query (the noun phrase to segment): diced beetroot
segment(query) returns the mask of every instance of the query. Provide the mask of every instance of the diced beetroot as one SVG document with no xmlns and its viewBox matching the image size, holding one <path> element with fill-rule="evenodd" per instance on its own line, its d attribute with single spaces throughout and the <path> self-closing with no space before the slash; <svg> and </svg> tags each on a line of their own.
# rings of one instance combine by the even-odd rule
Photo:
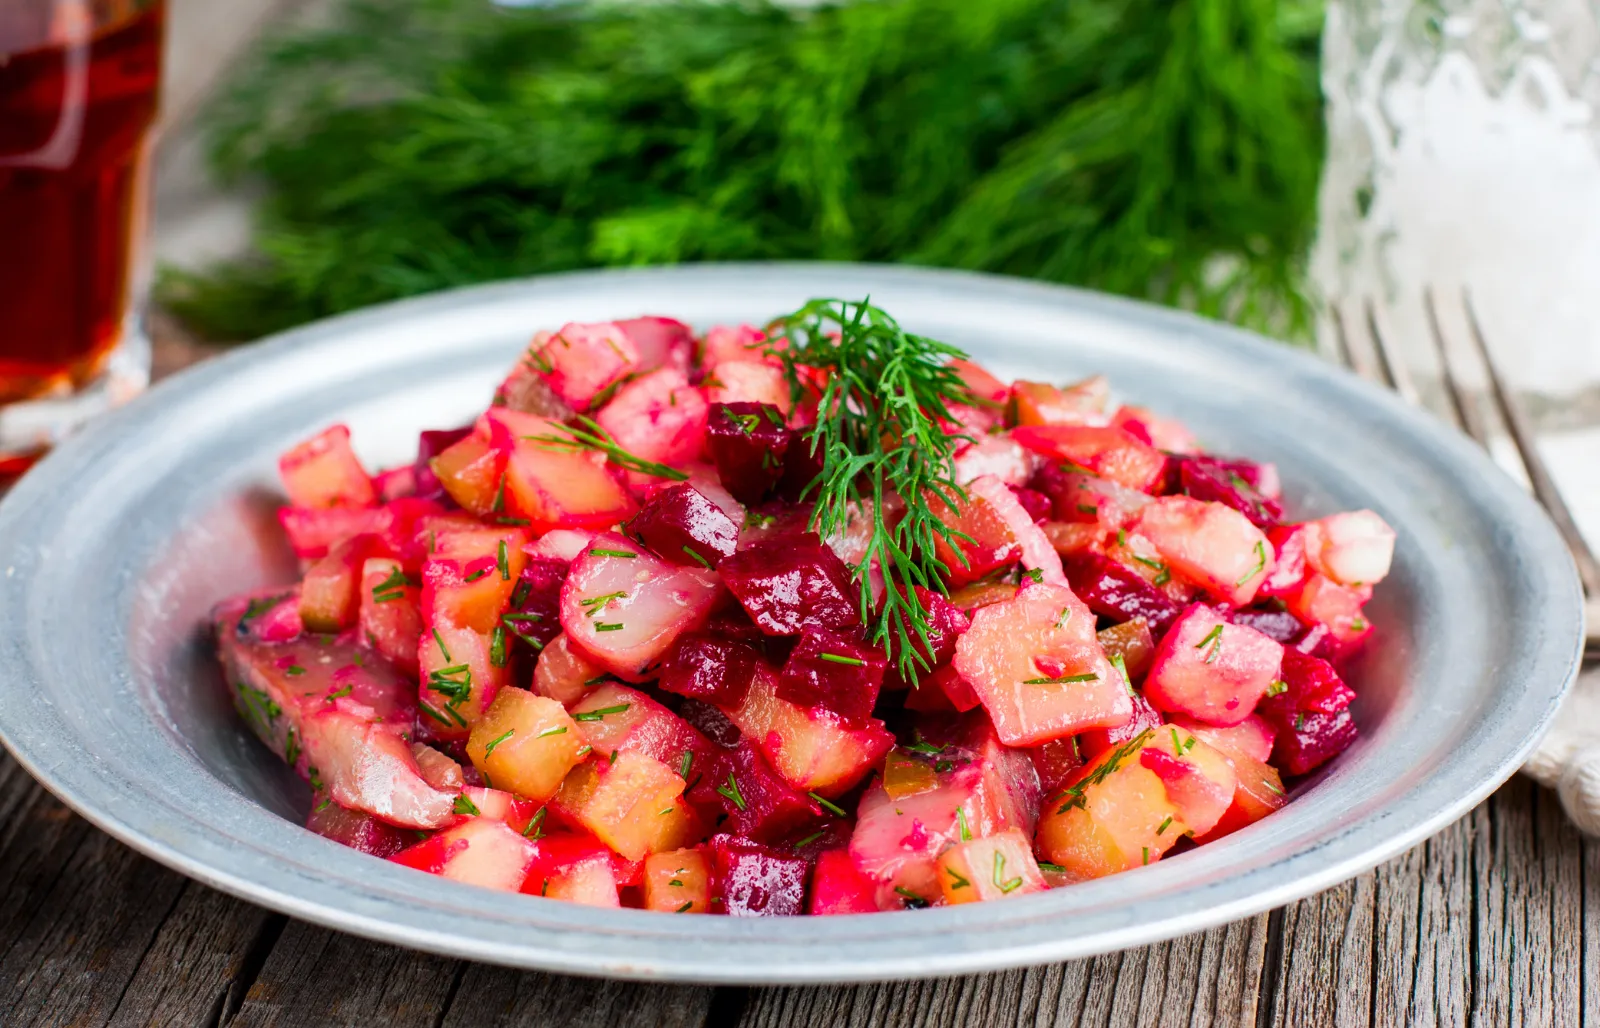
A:
<svg viewBox="0 0 1600 1028">
<path fill-rule="evenodd" d="M 1051 515 L 1053 506 L 1050 498 L 1039 492 L 1025 487 L 1009 486 L 1018 502 L 1028 514 L 1030 518 L 1036 522 L 1046 519 Z"/>
<path fill-rule="evenodd" d="M 407 834 L 363 811 L 346 809 L 326 797 L 318 797 L 308 817 L 305 827 L 315 833 L 358 851 L 382 858 L 387 858 L 404 849 L 412 840 Z"/>
<path fill-rule="evenodd" d="M 624 450 L 645 460 L 677 465 L 700 458 L 705 448 L 709 408 L 701 391 L 690 385 L 684 372 L 675 368 L 664 368 L 644 374 L 622 385 L 596 416 L 596 420 Z"/>
<path fill-rule="evenodd" d="M 447 495 L 431 465 L 432 460 L 447 449 L 471 434 L 471 426 L 447 430 L 427 430 L 419 433 L 418 452 L 413 468 L 417 497 L 439 500 Z"/>
<path fill-rule="evenodd" d="M 1157 639 L 1165 634 L 1182 612 L 1178 604 L 1135 572 L 1098 553 L 1074 554 L 1063 563 L 1072 590 L 1097 614 L 1123 622 L 1137 616 L 1144 619 Z"/>
<path fill-rule="evenodd" d="M 727 915 L 739 917 L 770 916 L 791 916 L 803 914 L 809 865 L 805 860 L 785 855 L 754 842 L 729 835 L 716 835 L 710 841 L 715 895 L 720 898 L 722 911 Z"/>
<path fill-rule="evenodd" d="M 1268 597 L 1282 597 L 1297 591 L 1310 572 L 1307 562 L 1307 548 L 1320 547 L 1319 526 L 1314 522 L 1295 525 L 1281 525 L 1271 530 L 1268 537 L 1275 555 L 1273 570 L 1261 585 L 1258 595 Z"/>
<path fill-rule="evenodd" d="M 954 459 L 955 481 L 963 485 L 985 475 L 996 477 L 1008 485 L 1020 486 L 1029 482 L 1040 462 L 1038 456 L 1023 447 L 1007 434 L 982 436 L 975 442 L 966 445 L 957 452 Z"/>
<path fill-rule="evenodd" d="M 1347 748 L 1357 735 L 1357 728 L 1347 709 L 1356 695 L 1327 661 L 1287 648 L 1285 652 L 1280 678 L 1257 707 L 1261 717 L 1275 734 L 1272 760 L 1285 774 L 1298 775 L 1307 773 Z"/>
<path fill-rule="evenodd" d="M 838 715 L 845 726 L 853 729 L 864 726 L 873 711 L 887 668 L 887 661 L 881 651 L 855 642 L 850 638 L 826 631 L 812 631 L 803 635 L 779 674 L 777 692 L 780 698 L 804 708 L 821 707 Z"/>
<path fill-rule="evenodd" d="M 1038 584 L 1025 587 L 1011 600 L 983 607 L 974 614 L 971 629 L 959 640 L 953 664 L 980 697 L 1003 741 L 1012 746 L 1035 745 L 1095 727 L 1112 727 L 1126 722 L 1133 712 L 1126 682 L 1105 656 L 1095 635 L 1095 619 L 1083 602 L 1065 586 Z"/>
<path fill-rule="evenodd" d="M 1349 709 L 1328 713 L 1299 713 L 1286 724 L 1279 724 L 1271 762 L 1286 775 L 1295 776 L 1307 774 L 1341 753 L 1355 741 L 1359 733 Z"/>
<path fill-rule="evenodd" d="M 694 338 L 691 328 L 682 322 L 668 317 L 644 316 L 613 322 L 633 343 L 639 355 L 639 366 L 643 369 L 669 368 L 688 374 L 694 357 Z"/>
<path fill-rule="evenodd" d="M 1011 433 L 1020 444 L 1049 459 L 1070 461 L 1103 478 L 1109 479 L 1129 488 L 1147 492 L 1159 483 L 1166 467 L 1166 457 L 1159 451 L 1119 428 L 1082 425 L 1020 426 Z"/>
<path fill-rule="evenodd" d="M 1330 515 L 1315 522 L 1319 530 L 1313 537 L 1318 545 L 1307 550 L 1307 560 L 1319 571 L 1340 585 L 1356 588 L 1373 585 L 1387 576 L 1391 565 L 1396 535 L 1391 527 L 1377 514 L 1368 510 Z"/>
<path fill-rule="evenodd" d="M 765 361 L 747 360 L 727 360 L 719 363 L 702 383 L 706 391 L 708 400 L 715 404 L 753 403 L 774 406 L 787 417 L 792 405 L 790 386 L 781 367 Z"/>
<path fill-rule="evenodd" d="M 1127 722 L 1119 726 L 1085 731 L 1076 737 L 1078 749 L 1084 761 L 1092 761 L 1109 750 L 1115 749 L 1149 729 L 1158 729 L 1163 723 L 1161 714 L 1154 708 L 1141 691 L 1135 690 L 1131 700 L 1133 707 L 1133 714 Z"/>
<path fill-rule="evenodd" d="M 815 915 L 827 915 L 877 912 L 876 883 L 858 870 L 847 848 L 825 851 L 818 856 L 813 872 L 809 913 Z"/>
<path fill-rule="evenodd" d="M 1328 661 L 1293 650 L 1286 650 L 1281 669 L 1282 688 L 1265 698 L 1261 705 L 1263 712 L 1269 711 L 1281 720 L 1300 712 L 1333 713 L 1348 707 L 1356 695 Z"/>
<path fill-rule="evenodd" d="M 1191 716 L 1206 723 L 1221 726 L 1235 725 L 1247 718 L 1278 677 L 1284 657 L 1284 647 L 1251 628 L 1229 624 L 1210 608 L 1197 603 L 1189 608 L 1160 643 L 1144 689 L 1149 700 L 1158 710 Z"/>
<path fill-rule="evenodd" d="M 812 449 L 812 441 L 802 434 L 797 436 L 785 453 L 783 475 L 777 486 L 777 496 L 790 503 L 814 502 L 817 496 L 818 482 L 823 470 L 823 454 Z"/>
<path fill-rule="evenodd" d="M 602 666 L 625 679 L 639 681 L 647 668 L 665 655 L 680 635 L 698 628 L 705 622 L 720 589 L 716 573 L 706 569 L 677 567 L 662 562 L 630 540 L 613 533 L 597 537 L 588 550 L 574 562 L 561 594 L 561 625 L 570 642 L 578 644 Z"/>
<path fill-rule="evenodd" d="M 739 527 L 723 510 L 690 484 L 685 483 L 657 492 L 628 524 L 628 533 L 639 539 L 668 564 L 717 568 L 723 558 L 732 554 L 738 541 Z"/>
<path fill-rule="evenodd" d="M 914 691 L 918 693 L 936 690 L 941 692 L 955 711 L 964 713 L 980 706 L 981 702 L 978 695 L 953 664 L 946 664 L 924 679 Z"/>
<path fill-rule="evenodd" d="M 723 581 L 760 628 L 770 635 L 795 635 L 820 629 L 845 630 L 860 626 L 860 593 L 843 561 L 813 533 L 787 535 L 765 541 L 725 558 L 719 568 Z"/>
<path fill-rule="evenodd" d="M 333 426 L 287 451 L 279 460 L 279 470 L 292 505 L 306 509 L 371 507 L 377 503 L 377 494 L 371 479 L 351 449 L 349 428 L 341 424 Z"/>
<path fill-rule="evenodd" d="M 661 671 L 658 687 L 664 691 L 727 707 L 738 707 L 748 690 L 760 656 L 752 646 L 732 639 L 699 632 L 681 636 Z"/>
<path fill-rule="evenodd" d="M 704 701 L 680 698 L 673 704 L 680 717 L 717 745 L 725 749 L 736 748 L 742 737 L 740 731 L 719 708 Z"/>
<path fill-rule="evenodd" d="M 560 560 L 536 557 L 529 560 L 512 592 L 510 610 L 501 616 L 501 622 L 511 640 L 514 648 L 524 648 L 535 654 L 540 653 L 562 631 L 560 621 L 560 592 L 568 576 L 569 564 Z"/>
<path fill-rule="evenodd" d="M 1288 645 L 1303 635 L 1307 626 L 1296 616 L 1287 610 L 1261 609 L 1231 611 L 1227 616 L 1233 623 L 1249 627 L 1284 645 Z"/>
<path fill-rule="evenodd" d="M 1042 582 L 1062 585 L 1066 583 L 1059 556 L 1054 547 L 1029 513 L 1017 499 L 1014 491 L 996 478 L 980 477 L 967 486 L 971 499 L 986 501 L 1007 527 L 1011 535 L 1017 542 L 1020 561 L 1024 568 L 1040 573 Z"/>
<path fill-rule="evenodd" d="M 1283 508 L 1277 501 L 1258 492 L 1249 482 L 1223 462 L 1200 456 L 1190 456 L 1181 460 L 1178 471 L 1180 490 L 1196 500 L 1221 503 L 1241 513 L 1260 529 L 1267 530 L 1276 527 L 1283 519 Z"/>
<path fill-rule="evenodd" d="M 723 485 L 741 502 L 751 504 L 759 502 L 777 483 L 783 475 L 786 456 L 792 444 L 798 449 L 805 445 L 795 442 L 795 434 L 786 424 L 779 407 L 757 403 L 739 402 L 714 406 L 709 414 L 707 444 Z"/>
<path fill-rule="evenodd" d="M 395 863 L 461 882 L 499 890 L 515 892 L 519 890 L 538 856 L 536 845 L 502 822 L 486 818 L 473 818 L 455 827 L 447 829 L 391 857 Z"/>
<path fill-rule="evenodd" d="M 775 771 L 749 739 L 742 739 L 732 752 L 724 752 L 707 765 L 702 784 L 716 796 L 727 815 L 726 829 L 738 835 L 770 840 L 793 828 L 813 822 L 823 815 L 823 808 L 807 795 L 791 786 Z"/>
<path fill-rule="evenodd" d="M 1141 510 L 1134 529 L 1152 543 L 1174 573 L 1206 589 L 1213 595 L 1236 606 L 1247 606 L 1273 570 L 1275 557 L 1265 535 L 1240 512 L 1219 503 L 1205 503 L 1182 495 L 1159 498 Z"/>
<path fill-rule="evenodd" d="M 584 411 L 601 391 L 639 366 L 640 356 L 636 346 L 626 333 L 615 323 L 606 322 L 590 324 L 569 323 L 542 344 L 530 349 L 527 359 L 532 366 L 545 377 L 554 391 L 576 410 Z"/>
</svg>

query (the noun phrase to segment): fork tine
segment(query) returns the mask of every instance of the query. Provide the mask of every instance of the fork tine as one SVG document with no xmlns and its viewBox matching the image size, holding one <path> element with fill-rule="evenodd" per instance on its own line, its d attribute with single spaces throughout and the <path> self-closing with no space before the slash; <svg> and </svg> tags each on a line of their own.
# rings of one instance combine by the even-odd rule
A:
<svg viewBox="0 0 1600 1028">
<path fill-rule="evenodd" d="M 1384 331 L 1376 305 L 1369 298 L 1364 305 L 1369 334 L 1376 350 L 1383 372 L 1389 383 L 1399 396 L 1413 406 L 1422 407 L 1421 397 L 1415 387 L 1407 366 L 1396 354 L 1388 334 Z"/>
<path fill-rule="evenodd" d="M 1453 369 L 1453 362 L 1438 315 L 1434 294 L 1430 286 L 1424 289 L 1424 305 L 1430 329 L 1430 333 L 1439 359 L 1441 377 L 1447 397 L 1456 414 L 1456 421 L 1479 446 L 1488 449 L 1490 445 L 1489 434 L 1478 409 L 1471 403 Z"/>
<path fill-rule="evenodd" d="M 1536 440 L 1525 413 L 1507 386 L 1490 352 L 1469 294 L 1464 289 L 1462 298 L 1471 335 L 1488 375 L 1491 389 L 1512 440 L 1524 464 L 1535 495 L 1548 511 L 1572 553 L 1586 592 L 1591 597 L 1600 599 L 1600 566 L 1583 536 L 1537 448 Z"/>
</svg>

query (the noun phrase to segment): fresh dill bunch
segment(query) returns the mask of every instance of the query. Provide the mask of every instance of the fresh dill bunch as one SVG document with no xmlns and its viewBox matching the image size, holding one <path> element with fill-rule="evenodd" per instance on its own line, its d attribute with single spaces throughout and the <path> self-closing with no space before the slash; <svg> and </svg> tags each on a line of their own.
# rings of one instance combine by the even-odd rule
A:
<svg viewBox="0 0 1600 1028">
<path fill-rule="evenodd" d="M 955 479 L 953 454 L 965 437 L 946 434 L 940 421 L 954 421 L 950 405 L 972 403 L 970 392 L 949 362 L 967 355 L 952 345 L 904 331 L 896 320 L 868 300 L 816 299 L 767 326 L 771 337 L 785 341 L 779 352 L 793 396 L 798 401 L 813 381 L 823 380 L 816 423 L 801 436 L 813 455 L 821 458 L 821 471 L 801 498 L 814 500 L 811 527 L 824 537 L 843 531 L 864 510 L 871 512 L 871 533 L 855 574 L 859 582 L 862 622 L 872 627 L 871 642 L 898 653 L 899 671 L 911 683 L 930 668 L 925 655 L 930 651 L 928 612 L 915 590 L 920 587 L 944 591 L 945 566 L 935 555 L 936 539 L 951 544 L 960 536 L 934 511 L 934 501 L 952 509 L 966 497 Z M 887 587 L 875 626 L 870 571 L 876 563 Z M 903 502 L 904 511 L 892 524 L 887 514 L 895 497 Z"/>
<path fill-rule="evenodd" d="M 217 175 L 261 190 L 252 258 L 163 276 L 161 300 L 203 334 L 238 340 L 367 304 L 463 284 L 586 267 L 739 260 L 826 259 L 956 266 L 1084 285 L 1185 306 L 1280 334 L 1308 330 L 1303 258 L 1312 239 L 1323 138 L 1317 64 L 1321 0 L 847 0 L 816 6 L 784 6 L 761 0 L 612 0 L 504 10 L 481 0 L 335 0 L 327 20 L 289 26 L 247 60 L 207 114 L 207 139 Z"/>
</svg>

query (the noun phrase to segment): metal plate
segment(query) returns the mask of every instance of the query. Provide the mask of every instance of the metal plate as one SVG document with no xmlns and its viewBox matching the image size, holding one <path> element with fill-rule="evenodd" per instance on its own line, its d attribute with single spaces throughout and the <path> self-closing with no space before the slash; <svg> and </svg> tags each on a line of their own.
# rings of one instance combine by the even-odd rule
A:
<svg viewBox="0 0 1600 1028">
<path fill-rule="evenodd" d="M 171 379 L 58 449 L 0 504 L 0 729 L 15 758 L 74 809 L 127 844 L 212 886 L 297 917 L 388 942 L 484 961 L 567 972 L 694 982 L 813 982 L 947 975 L 1084 956 L 1201 930 L 1303 897 L 1367 870 L 1449 824 L 1516 770 L 1547 723 L 1575 672 L 1581 641 L 1580 589 L 1554 528 L 1522 490 L 1463 439 L 1389 395 L 1296 350 L 1184 314 L 1056 287 L 959 273 L 847 265 L 740 265 L 574 274 L 442 294 L 327 321 L 222 357 Z M 410 460 L 417 430 L 460 423 L 474 414 L 536 327 L 664 312 L 696 324 L 765 320 L 814 296 L 870 296 L 914 330 L 962 345 L 999 374 L 1060 381 L 1103 370 L 1126 399 L 1184 419 L 1209 448 L 1278 462 L 1294 516 L 1371 506 L 1400 533 L 1394 570 L 1369 608 L 1381 634 L 1354 672 L 1363 738 L 1270 818 L 1215 844 L 1106 880 L 997 903 L 864 916 L 750 920 L 597 909 L 464 887 L 348 851 L 299 827 L 308 794 L 235 720 L 201 630 L 216 599 L 293 575 L 276 523 L 275 455 L 328 422 L 348 421 L 369 464 Z"/>
</svg>

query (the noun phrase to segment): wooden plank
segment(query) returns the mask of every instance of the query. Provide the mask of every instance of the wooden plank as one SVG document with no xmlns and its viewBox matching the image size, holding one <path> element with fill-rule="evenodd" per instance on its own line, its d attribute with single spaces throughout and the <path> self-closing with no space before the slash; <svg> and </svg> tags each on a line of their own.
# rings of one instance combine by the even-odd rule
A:
<svg viewBox="0 0 1600 1028">
<path fill-rule="evenodd" d="M 1566 819 L 1555 795 L 1520 776 L 1502 788 L 1476 816 L 1482 819 L 1475 848 L 1480 885 L 1475 904 L 1476 967 L 1472 1023 L 1487 1025 L 1516 1024 L 1579 1028 L 1582 1011 L 1583 940 L 1582 839 Z"/>
<path fill-rule="evenodd" d="M 1255 1026 L 1255 998 L 1263 964 L 1268 920 L 1265 915 L 1171 942 L 1085 960 L 1016 971 L 966 977 L 840 987 L 788 988 L 755 990 L 740 1022 L 741 1028 L 828 1028 L 995 1025 L 1168 1028 L 1208 1025 Z"/>
<path fill-rule="evenodd" d="M 1373 1024 L 1372 998 L 1373 988 L 1374 905 L 1377 893 L 1376 874 L 1368 874 L 1284 909 L 1281 962 L 1277 968 L 1268 967 L 1266 973 L 1275 975 L 1272 1009 L 1263 1011 L 1262 1024 L 1291 1028 L 1355 1028 Z"/>
<path fill-rule="evenodd" d="M 1583 843 L 1582 884 L 1583 896 L 1583 922 L 1581 930 L 1583 946 L 1582 989 L 1583 994 L 1582 1023 L 1586 1028 L 1600 1028 L 1600 840 L 1586 839 Z"/>
<path fill-rule="evenodd" d="M 134 853 L 78 818 L 29 779 L 9 756 L 0 755 L 0 823 L 5 826 L 0 845 L 0 1005 L 6 1026 L 104 1023 L 116 1008 L 126 983 L 130 980 L 185 885 L 183 878 Z"/>
<path fill-rule="evenodd" d="M 289 921 L 229 1028 L 298 1028 L 305 1025 L 349 1026 L 353 1028 L 433 1028 L 440 1023 L 466 967 L 459 961 L 421 954 L 331 931 L 296 921 Z"/>
<path fill-rule="evenodd" d="M 714 992 L 711 988 L 655 985 L 575 978 L 474 964 L 467 967 L 441 1024 L 443 1028 L 489 1028 L 536 1025 L 546 1028 L 617 1028 L 620 1024 L 642 1028 L 699 1028 L 708 1021 Z"/>
<path fill-rule="evenodd" d="M 117 1028 L 131 1028 L 148 1025 L 217 1025 L 235 1013 L 288 919 L 190 881 L 125 990 L 109 1024 Z"/>
<path fill-rule="evenodd" d="M 1472 996 L 1471 933 L 1463 928 L 1471 922 L 1474 874 L 1472 818 L 1461 820 L 1421 846 L 1376 870 L 1373 954 L 1373 1023 L 1379 1025 L 1405 1025 L 1419 1028 L 1444 1028 L 1466 1024 Z"/>
</svg>

